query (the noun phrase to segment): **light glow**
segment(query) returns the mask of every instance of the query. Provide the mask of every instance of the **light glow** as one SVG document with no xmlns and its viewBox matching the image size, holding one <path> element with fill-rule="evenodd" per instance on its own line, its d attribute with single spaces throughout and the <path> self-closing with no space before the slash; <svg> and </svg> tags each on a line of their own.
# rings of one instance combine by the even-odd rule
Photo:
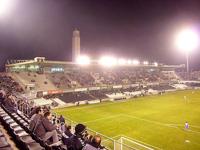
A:
<svg viewBox="0 0 200 150">
<path fill-rule="evenodd" d="M 126 60 L 121 58 L 121 59 L 118 60 L 118 64 L 121 65 L 125 65 L 126 64 Z"/>
<path fill-rule="evenodd" d="M 15 0 L 0 0 L 0 17 L 1 17 L 9 13 L 13 7 L 15 2 Z"/>
<path fill-rule="evenodd" d="M 127 60 L 127 64 L 131 65 L 133 63 L 132 60 Z"/>
<path fill-rule="evenodd" d="M 76 61 L 78 64 L 83 65 L 89 65 L 91 62 L 90 58 L 88 56 L 84 55 L 83 56 L 79 56 Z"/>
<path fill-rule="evenodd" d="M 117 59 L 111 56 L 104 56 L 99 59 L 99 64 L 103 66 L 109 67 L 114 66 L 117 64 Z"/>
<path fill-rule="evenodd" d="M 158 64 L 157 62 L 156 62 L 154 62 L 154 66 L 156 66 L 157 68 Z"/>
<path fill-rule="evenodd" d="M 190 53 L 188 52 L 192 51 L 198 47 L 199 43 L 199 38 L 197 32 L 196 32 L 193 30 L 189 28 L 187 28 L 183 30 L 176 36 L 175 43 L 178 49 L 185 52 L 186 53 Z"/>
<path fill-rule="evenodd" d="M 139 65 L 141 63 L 137 60 L 133 60 L 132 64 L 133 62 L 133 65 Z"/>
<path fill-rule="evenodd" d="M 144 61 L 143 63 L 144 65 L 148 65 L 150 63 L 148 61 Z"/>
</svg>

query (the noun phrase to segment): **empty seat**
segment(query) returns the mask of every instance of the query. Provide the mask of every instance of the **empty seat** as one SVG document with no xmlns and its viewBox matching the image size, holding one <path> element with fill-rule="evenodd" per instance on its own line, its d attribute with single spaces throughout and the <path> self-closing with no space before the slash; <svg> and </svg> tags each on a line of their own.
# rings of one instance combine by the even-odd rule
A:
<svg viewBox="0 0 200 150">
<path fill-rule="evenodd" d="M 1 119 L 6 120 L 11 119 L 11 117 L 9 116 L 5 116 Z"/>
<path fill-rule="evenodd" d="M 19 131 L 23 130 L 20 126 L 15 127 L 17 128 L 13 128 L 13 131 L 18 131 L 21 130 Z"/>
<path fill-rule="evenodd" d="M 6 113 L 2 113 L 4 114 L 0 114 L 1 119 L 2 118 L 6 116 L 8 116 L 8 114 Z"/>
<path fill-rule="evenodd" d="M 30 135 L 28 133 L 23 130 L 19 130 L 14 132 L 16 136 L 20 136 L 19 137 Z"/>
<path fill-rule="evenodd" d="M 44 150 L 44 148 L 40 146 L 40 144 L 35 142 L 33 143 L 28 143 L 27 145 L 27 149 L 32 150 Z"/>
<path fill-rule="evenodd" d="M 1 148 L 1 150 L 15 150 L 9 146 L 8 146 L 6 147 Z"/>
<path fill-rule="evenodd" d="M 8 142 L 7 142 L 5 137 L 0 137 L 0 149 L 4 147 L 8 147 L 9 146 Z"/>
<path fill-rule="evenodd" d="M 31 143 L 35 142 L 30 135 L 26 135 L 28 136 L 23 136 L 19 137 L 21 142 L 23 142 L 25 144 Z"/>
<path fill-rule="evenodd" d="M 4 135 L 0 130 L 0 137 L 4 136 Z"/>
<path fill-rule="evenodd" d="M 19 125 L 15 122 L 13 123 L 11 123 L 10 126 L 14 126 Z"/>
<path fill-rule="evenodd" d="M 12 119 L 9 119 L 4 122 L 7 124 L 15 123 L 16 122 Z"/>
</svg>

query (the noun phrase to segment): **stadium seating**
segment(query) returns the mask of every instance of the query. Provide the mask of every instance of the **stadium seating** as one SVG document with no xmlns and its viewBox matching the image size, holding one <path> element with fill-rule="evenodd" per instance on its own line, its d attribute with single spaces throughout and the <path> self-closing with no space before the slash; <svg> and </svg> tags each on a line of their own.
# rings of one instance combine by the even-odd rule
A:
<svg viewBox="0 0 200 150">
<path fill-rule="evenodd" d="M 0 112 L 0 118 L 3 125 L 8 131 L 13 138 L 20 149 L 35 150 L 43 150 L 44 148 L 40 146 L 40 144 L 33 139 L 30 133 L 28 133 L 28 123 L 25 121 L 15 113 L 13 113 L 9 112 L 6 108 L 2 109 L 1 107 Z"/>
<path fill-rule="evenodd" d="M 88 100 L 92 100 L 96 99 L 87 93 L 81 92 L 71 92 L 69 93 L 65 93 L 61 95 L 58 96 L 59 98 L 60 99 L 67 103 L 81 101 Z"/>
<path fill-rule="evenodd" d="M 169 82 L 174 80 L 178 80 L 178 77 L 174 71 L 161 71 L 155 70 L 133 69 L 125 69 L 104 71 L 102 70 L 80 70 L 82 69 L 74 71 L 59 73 L 46 73 L 42 74 L 27 72 L 10 73 L 10 75 L 24 87 L 24 86 L 29 84 L 33 84 L 35 85 L 35 89 L 43 91 L 53 90 L 60 89 L 67 89 L 84 87 L 101 86 L 118 85 L 122 85 L 140 83 L 166 82 Z"/>
<path fill-rule="evenodd" d="M 10 74 L 14 79 L 20 83 L 21 83 L 21 86 L 25 88 L 28 86 L 26 85 L 33 84 L 35 88 L 35 89 L 39 90 L 43 90 L 46 91 L 50 89 L 53 90 L 53 89 L 57 89 L 57 87 L 47 78 L 45 74 L 40 74 L 28 72 L 18 72 L 16 73 L 12 73 Z"/>
</svg>

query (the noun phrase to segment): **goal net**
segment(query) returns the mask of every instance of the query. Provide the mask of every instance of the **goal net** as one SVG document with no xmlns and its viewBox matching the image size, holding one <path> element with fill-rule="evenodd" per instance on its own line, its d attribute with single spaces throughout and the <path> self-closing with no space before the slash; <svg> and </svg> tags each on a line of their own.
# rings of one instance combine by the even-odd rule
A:
<svg viewBox="0 0 200 150">
<path fill-rule="evenodd" d="M 117 140 L 115 140 L 114 146 L 114 150 L 155 150 L 149 146 L 146 145 L 138 141 L 127 137 L 122 136 Z"/>
</svg>

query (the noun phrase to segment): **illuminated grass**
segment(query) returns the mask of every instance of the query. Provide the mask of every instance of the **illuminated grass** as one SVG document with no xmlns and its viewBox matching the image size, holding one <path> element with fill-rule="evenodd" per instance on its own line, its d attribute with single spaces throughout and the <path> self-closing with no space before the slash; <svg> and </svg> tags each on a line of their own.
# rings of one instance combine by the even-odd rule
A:
<svg viewBox="0 0 200 150">
<path fill-rule="evenodd" d="M 87 105 L 76 107 L 57 109 L 54 111 L 65 116 L 77 122 L 84 123 L 90 128 L 110 137 L 114 137 L 118 135 L 124 135 L 138 140 L 163 149 L 172 150 L 172 149 L 177 150 L 195 150 L 200 149 L 200 91 L 193 92 L 189 90 L 187 91 L 180 91 L 166 94 L 158 96 L 148 96 L 135 99 L 128 100 L 124 102 L 107 102 L 99 104 Z M 189 131 L 184 130 L 184 124 L 188 120 L 190 127 Z M 189 102 L 185 102 L 184 97 L 186 95 Z"/>
</svg>

